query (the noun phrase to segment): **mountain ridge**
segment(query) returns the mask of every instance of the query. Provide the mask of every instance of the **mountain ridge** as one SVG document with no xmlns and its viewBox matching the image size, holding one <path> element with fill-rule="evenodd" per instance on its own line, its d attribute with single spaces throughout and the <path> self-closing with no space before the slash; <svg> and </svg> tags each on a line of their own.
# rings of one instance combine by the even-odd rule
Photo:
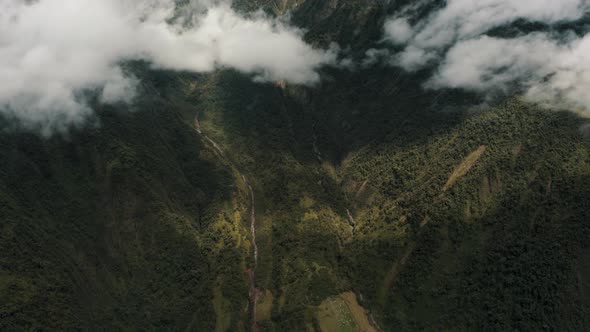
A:
<svg viewBox="0 0 590 332">
<path fill-rule="evenodd" d="M 124 105 L 94 105 L 98 125 L 74 128 L 67 135 L 44 138 L 26 131 L 14 130 L 0 132 L 0 299 L 0 330 L 106 330 L 291 331 L 361 330 L 368 323 L 381 331 L 450 330 L 584 330 L 590 327 L 587 254 L 590 229 L 587 202 L 590 185 L 590 145 L 581 130 L 588 120 L 570 112 L 547 110 L 516 96 L 497 104 L 479 107 L 484 97 L 457 89 L 429 90 L 422 88 L 430 69 L 412 73 L 383 64 L 353 69 L 321 68 L 322 81 L 314 86 L 298 86 L 284 82 L 254 83 L 251 75 L 225 68 L 205 75 L 154 69 L 144 62 L 126 64 L 141 82 L 133 113 Z M 352 57 L 362 58 L 367 49 L 380 44 L 383 20 L 405 2 L 311 1 L 235 2 L 238 9 L 253 10 L 261 5 L 282 16 L 290 10 L 294 24 L 306 29 L 305 40 L 320 48 L 335 40 L 345 49 L 352 45 Z M 256 210 L 256 272 L 249 281 L 254 249 L 251 213 Z"/>
</svg>

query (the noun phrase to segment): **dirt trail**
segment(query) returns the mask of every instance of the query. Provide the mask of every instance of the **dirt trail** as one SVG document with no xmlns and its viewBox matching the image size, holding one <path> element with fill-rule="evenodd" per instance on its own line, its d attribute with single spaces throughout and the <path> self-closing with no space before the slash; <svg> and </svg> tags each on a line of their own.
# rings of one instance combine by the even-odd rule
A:
<svg viewBox="0 0 590 332">
<path fill-rule="evenodd" d="M 384 305 L 387 299 L 390 289 L 393 287 L 398 276 L 414 251 L 416 247 L 415 243 L 410 243 L 406 248 L 401 258 L 394 263 L 388 272 L 381 288 L 378 295 L 378 302 L 382 305 Z"/>
<path fill-rule="evenodd" d="M 255 199 L 255 195 L 252 187 L 245 175 L 234 165 L 230 159 L 226 157 L 222 148 L 212 139 L 206 135 L 202 131 L 197 113 L 195 117 L 194 124 L 196 132 L 207 142 L 209 143 L 219 156 L 220 158 L 224 159 L 244 183 L 248 189 L 250 216 L 250 224 L 251 238 L 253 250 L 253 266 L 246 271 L 248 273 L 250 286 L 249 291 L 250 304 L 249 306 L 251 321 L 251 331 L 258 332 L 257 319 L 256 314 L 257 308 L 257 304 L 260 292 L 256 286 L 255 275 L 258 262 L 258 255 L 259 253 L 256 241 L 256 222 Z"/>
</svg>

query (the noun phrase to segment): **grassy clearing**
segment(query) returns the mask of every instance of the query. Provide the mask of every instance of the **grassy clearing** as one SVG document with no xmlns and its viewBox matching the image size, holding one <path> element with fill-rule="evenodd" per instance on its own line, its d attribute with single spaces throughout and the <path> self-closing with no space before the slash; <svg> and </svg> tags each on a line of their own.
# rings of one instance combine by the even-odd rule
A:
<svg viewBox="0 0 590 332">
<path fill-rule="evenodd" d="M 338 331 L 345 332 L 356 332 L 358 329 L 352 314 L 345 300 L 341 296 L 328 298 L 320 305 L 317 313 L 317 317 L 321 331 L 326 332 Z"/>
<path fill-rule="evenodd" d="M 370 322 L 367 311 L 358 303 L 356 296 L 353 292 L 347 292 L 340 295 L 340 296 L 346 303 L 356 323 L 359 332 L 377 332 L 377 330 Z"/>
<path fill-rule="evenodd" d="M 257 314 L 256 316 L 258 321 L 266 321 L 271 320 L 271 318 L 273 303 L 274 298 L 272 292 L 269 290 L 265 290 L 260 293 L 257 305 Z"/>
<path fill-rule="evenodd" d="M 320 330 L 325 332 L 340 331 L 344 332 L 348 331 L 361 332 L 377 332 L 377 330 L 370 322 L 367 311 L 358 303 L 356 296 L 352 291 L 348 291 L 337 296 L 326 299 L 319 307 L 317 314 Z"/>
</svg>

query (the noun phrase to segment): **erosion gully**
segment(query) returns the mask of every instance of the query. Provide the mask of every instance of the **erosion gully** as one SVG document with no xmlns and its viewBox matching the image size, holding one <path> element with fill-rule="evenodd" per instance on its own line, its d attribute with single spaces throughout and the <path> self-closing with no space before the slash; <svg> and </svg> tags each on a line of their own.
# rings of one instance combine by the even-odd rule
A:
<svg viewBox="0 0 590 332">
<path fill-rule="evenodd" d="M 255 199 L 255 195 L 252 187 L 247 178 L 225 154 L 223 150 L 219 144 L 205 134 L 202 130 L 199 120 L 199 115 L 197 112 L 194 122 L 195 129 L 199 136 L 205 140 L 213 149 L 217 153 L 219 157 L 226 161 L 233 170 L 237 173 L 248 189 L 249 202 L 250 218 L 250 227 L 251 239 L 253 250 L 253 265 L 247 271 L 249 278 L 249 304 L 248 308 L 251 321 L 251 331 L 255 332 L 259 331 L 256 314 L 257 308 L 257 304 L 260 292 L 256 285 L 255 278 L 258 261 L 258 247 L 256 241 L 256 222 Z"/>
</svg>

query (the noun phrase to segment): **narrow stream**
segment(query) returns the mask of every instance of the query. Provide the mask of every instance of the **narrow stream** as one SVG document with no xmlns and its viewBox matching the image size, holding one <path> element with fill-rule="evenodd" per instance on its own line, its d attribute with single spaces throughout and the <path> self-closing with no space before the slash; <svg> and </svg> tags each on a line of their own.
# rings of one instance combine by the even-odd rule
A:
<svg viewBox="0 0 590 332">
<path fill-rule="evenodd" d="M 237 167 L 230 160 L 226 158 L 222 149 L 216 142 L 203 133 L 200 124 L 197 113 L 194 122 L 196 132 L 206 141 L 208 142 L 219 155 L 220 158 L 224 158 L 228 163 L 232 169 L 236 171 L 241 178 L 248 189 L 250 216 L 250 228 L 253 251 L 253 266 L 246 271 L 248 273 L 250 286 L 249 289 L 249 309 L 251 320 L 251 331 L 255 332 L 259 331 L 256 314 L 259 295 L 259 291 L 256 286 L 255 279 L 256 271 L 258 260 L 258 249 L 256 241 L 256 224 L 255 197 L 253 189 L 247 179 Z"/>
<path fill-rule="evenodd" d="M 254 266 L 249 270 L 250 284 L 250 292 L 251 312 L 252 326 L 251 330 L 254 332 L 258 331 L 256 312 L 257 312 L 257 304 L 259 295 L 259 291 L 256 287 L 255 282 L 255 276 L 258 260 L 258 249 L 256 241 L 256 226 L 255 203 L 255 199 L 254 192 L 246 177 L 243 175 L 241 175 L 244 182 L 247 186 L 249 191 L 250 201 L 250 226 L 253 250 Z"/>
</svg>

